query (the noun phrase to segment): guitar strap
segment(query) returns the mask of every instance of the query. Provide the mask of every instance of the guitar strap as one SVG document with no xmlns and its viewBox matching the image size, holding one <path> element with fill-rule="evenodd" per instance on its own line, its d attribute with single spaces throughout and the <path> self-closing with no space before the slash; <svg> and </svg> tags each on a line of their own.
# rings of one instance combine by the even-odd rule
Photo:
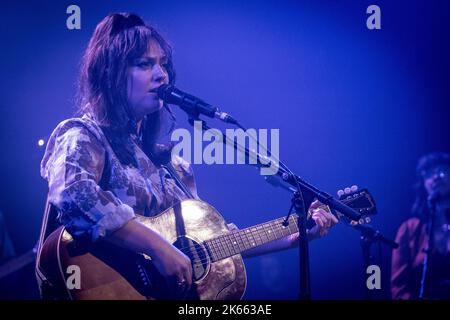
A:
<svg viewBox="0 0 450 320">
<path fill-rule="evenodd" d="M 195 199 L 195 198 L 192 194 L 189 189 L 186 185 L 179 177 L 176 173 L 174 168 L 172 164 L 170 163 L 166 164 L 168 165 L 163 166 L 169 173 L 171 176 L 175 181 L 180 189 L 185 193 L 187 197 L 191 199 Z"/>
<path fill-rule="evenodd" d="M 185 225 L 181 209 L 181 203 L 179 203 L 172 208 L 174 209 L 175 223 L 177 237 L 181 239 L 182 243 L 181 242 L 182 247 L 190 247 L 185 237 L 186 233 Z M 173 166 L 170 162 L 165 166 L 163 166 L 169 173 L 175 181 L 180 189 L 184 192 L 189 199 L 196 199 L 189 190 L 189 189 L 186 185 L 179 177 L 176 173 Z"/>
</svg>

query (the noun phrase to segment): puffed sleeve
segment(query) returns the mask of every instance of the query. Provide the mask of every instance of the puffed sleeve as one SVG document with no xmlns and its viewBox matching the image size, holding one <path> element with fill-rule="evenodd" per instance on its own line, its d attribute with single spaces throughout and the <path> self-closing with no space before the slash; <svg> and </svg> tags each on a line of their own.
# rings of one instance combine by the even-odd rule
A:
<svg viewBox="0 0 450 320">
<path fill-rule="evenodd" d="M 94 241 L 106 236 L 124 225 L 135 216 L 132 208 L 122 202 L 111 192 L 102 189 L 99 185 L 105 163 L 105 149 L 97 137 L 78 121 L 67 121 L 62 123 L 55 129 L 50 138 L 41 165 L 41 176 L 48 181 L 49 191 L 49 202 L 57 208 L 59 222 L 64 225 L 74 238 L 79 237 Z"/>
</svg>

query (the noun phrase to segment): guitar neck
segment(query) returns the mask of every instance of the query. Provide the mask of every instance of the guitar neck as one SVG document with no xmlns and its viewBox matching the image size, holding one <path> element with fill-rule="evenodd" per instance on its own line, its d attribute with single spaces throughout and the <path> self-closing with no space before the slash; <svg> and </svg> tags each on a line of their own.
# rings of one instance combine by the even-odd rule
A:
<svg viewBox="0 0 450 320">
<path fill-rule="evenodd" d="M 284 227 L 283 223 L 285 219 L 284 217 L 250 227 L 245 229 L 233 231 L 227 234 L 205 241 L 205 244 L 213 261 L 217 261 L 240 253 L 249 249 L 253 248 L 298 232 L 297 220 L 297 216 L 291 215 L 288 221 L 288 225 Z"/>
<path fill-rule="evenodd" d="M 298 232 L 297 219 L 299 218 L 295 215 L 291 215 L 287 226 L 283 226 L 284 217 L 241 230 L 237 230 L 206 241 L 204 243 L 211 257 L 212 261 L 220 260 L 273 241 Z M 357 193 L 349 194 L 346 198 L 339 200 L 346 205 L 352 205 L 354 209 L 364 214 L 372 214 L 376 211 L 374 202 L 371 196 L 365 188 Z M 320 205 L 319 207 L 329 212 L 329 208 L 325 205 Z M 363 222 L 359 221 L 349 221 L 358 224 Z M 337 212 L 338 218 L 341 214 Z"/>
</svg>

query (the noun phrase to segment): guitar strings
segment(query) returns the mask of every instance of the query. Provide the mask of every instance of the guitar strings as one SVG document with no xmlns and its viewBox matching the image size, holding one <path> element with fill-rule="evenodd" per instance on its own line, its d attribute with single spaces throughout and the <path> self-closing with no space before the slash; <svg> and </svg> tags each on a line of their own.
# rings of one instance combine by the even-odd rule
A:
<svg viewBox="0 0 450 320">
<path fill-rule="evenodd" d="M 192 259 L 192 265 L 195 266 L 202 265 L 207 262 L 211 260 L 212 261 L 212 257 L 208 254 L 207 250 L 203 250 L 202 245 L 200 244 L 191 245 L 179 248 L 178 249 L 188 256 L 192 250 L 202 249 L 200 250 L 207 253 L 203 254 L 204 258 L 196 259 Z M 240 253 L 241 252 L 246 251 L 240 249 L 240 245 L 238 243 L 238 252 L 232 254 L 231 250 L 234 248 L 229 246 L 224 242 L 219 242 L 219 244 L 224 246 L 222 250 L 217 250 L 212 248 L 213 251 L 219 251 L 220 254 L 225 254 L 225 257 L 221 257 L 219 260 L 231 257 Z M 268 235 L 266 235 L 268 242 L 277 240 L 289 235 L 294 234 L 288 228 L 283 230 L 289 230 L 289 234 L 283 234 L 280 229 L 281 237 L 278 236 L 274 239 L 270 239 Z M 242 242 L 245 247 L 246 244 L 250 245 L 248 238 L 245 242 L 244 239 Z M 258 242 L 256 238 L 252 236 L 255 243 Z M 228 236 L 234 232 L 227 234 L 223 236 Z M 235 231 L 236 234 L 242 230 L 238 231 Z M 263 237 L 259 236 L 260 239 L 262 240 Z M 253 248 L 253 246 L 246 250 Z M 254 246 L 259 246 L 258 244 Z M 226 252 L 229 251 L 229 253 Z M 219 238 L 214 238 L 217 239 Z"/>
<path fill-rule="evenodd" d="M 205 258 L 196 259 L 192 259 L 192 265 L 195 266 L 202 265 L 202 266 L 209 261 L 213 260 L 211 256 L 206 252 L 206 256 L 205 254 L 203 255 Z M 232 249 L 227 245 L 223 250 L 219 250 L 219 253 L 224 254 L 225 254 L 225 257 L 220 257 L 220 259 L 214 261 L 223 260 L 221 259 L 231 258 L 231 257 L 236 255 L 245 250 L 241 250 L 240 247 L 238 252 L 231 254 L 231 250 L 229 254 L 225 251 Z M 197 249 L 196 247 L 202 247 L 200 246 L 202 245 L 198 244 L 197 245 L 189 246 L 179 249 L 181 251 L 185 254 L 189 256 L 189 252 L 186 251 L 187 248 L 190 252 L 190 249 L 198 250 Z M 283 237 L 279 237 L 277 238 L 270 241 L 274 241 L 282 238 Z M 293 234 L 291 233 L 287 234 L 282 236 L 287 236 Z M 248 248 L 247 250 L 251 249 L 252 248 Z M 207 250 L 203 250 L 201 251 L 205 251 Z M 257 246 L 259 245 L 254 245 Z"/>
<path fill-rule="evenodd" d="M 241 235 L 240 239 L 243 244 L 244 245 L 248 244 L 249 246 L 251 241 L 256 242 L 258 238 L 261 239 L 266 238 L 268 242 L 280 239 L 281 238 L 290 235 L 298 231 L 294 229 L 293 233 L 288 227 L 283 227 L 283 229 L 275 229 L 271 228 L 270 231 L 273 231 L 275 238 L 271 239 L 267 233 L 267 229 L 263 227 L 257 231 L 264 231 L 263 235 L 259 234 L 255 237 L 252 232 L 250 234 L 253 239 L 252 240 L 247 237 L 243 240 Z M 215 238 L 204 241 L 205 244 L 208 241 L 214 240 L 218 241 L 220 245 L 223 245 L 230 241 L 230 239 L 224 239 L 230 237 L 235 234 L 241 233 L 245 234 L 244 231 L 251 228 L 249 228 L 246 229 L 233 231 L 229 233 L 219 236 Z M 194 249 L 201 244 L 193 244 L 195 245 L 190 245 L 183 247 L 177 248 L 184 253 L 184 250 L 189 250 Z M 284 219 L 280 218 L 271 222 L 271 224 L 279 220 L 280 225 Z M 290 222 L 294 223 L 296 218 L 293 216 L 291 220 L 295 220 Z M 286 233 L 282 231 L 287 229 L 290 233 L 284 234 Z M 264 224 L 260 224 L 252 228 L 256 228 Z M 278 232 L 281 236 L 277 235 Z M 237 242 L 240 241 L 236 238 Z M 216 250 L 213 247 L 212 250 Z"/>
<path fill-rule="evenodd" d="M 247 229 L 237 231 L 233 231 L 229 233 L 210 240 L 215 240 L 219 241 L 219 245 L 223 245 L 223 249 L 219 250 L 211 247 L 209 248 L 213 251 L 219 251 L 219 254 L 225 254 L 225 257 L 222 257 L 218 260 L 229 258 L 242 252 L 250 249 L 254 247 L 253 246 L 245 250 L 241 250 L 238 243 L 238 252 L 231 254 L 231 250 L 234 250 L 232 246 L 228 246 L 227 242 L 230 239 L 224 239 L 224 238 L 241 232 Z M 182 252 L 188 256 L 193 250 L 197 250 L 199 249 L 207 254 L 201 254 L 205 258 L 196 259 L 192 259 L 192 265 L 195 266 L 202 265 L 207 262 L 213 260 L 206 249 L 202 250 L 205 245 L 199 244 L 195 244 L 179 248 L 178 249 Z M 269 239 L 268 234 L 266 237 L 269 242 L 281 239 L 283 237 L 293 234 L 288 228 L 283 230 L 289 230 L 289 233 L 284 235 L 282 229 L 278 231 L 281 233 L 281 237 L 276 236 L 276 239 Z M 243 245 L 250 244 L 249 239 L 245 240 L 241 239 Z M 352 201 L 348 199 L 344 199 L 340 201 L 346 204 Z M 278 220 L 282 221 L 284 218 L 280 218 L 268 223 L 273 223 Z M 317 208 L 327 208 L 327 205 L 321 205 Z M 252 233 L 252 237 L 256 244 L 257 240 Z M 259 234 L 258 236 L 262 241 L 262 238 Z M 297 218 L 294 215 L 292 218 L 293 219 Z M 265 224 L 261 224 L 254 227 L 260 226 Z M 230 250 L 230 253 L 225 252 Z M 226 241 L 221 242 L 222 239 Z M 207 240 L 202 243 L 206 243 Z M 267 231 L 263 228 L 262 230 Z M 260 244 L 255 246 L 262 245 Z"/>
<path fill-rule="evenodd" d="M 219 238 L 229 236 L 232 235 L 230 234 L 242 232 L 247 229 L 243 229 L 243 230 L 232 231 L 232 232 L 225 234 L 215 238 L 209 240 L 221 239 Z M 271 224 L 276 222 L 277 221 L 284 221 L 284 218 L 279 218 L 268 222 L 260 224 L 258 224 L 252 228 L 256 228 L 265 224 Z M 190 250 L 194 248 L 194 250 L 196 245 L 187 245 L 189 246 L 178 248 L 178 249 L 184 253 L 184 250 Z M 349 204 L 348 203 L 353 201 L 353 199 L 342 199 L 341 202 L 345 204 Z M 324 209 L 328 208 L 328 206 L 323 204 L 316 209 Z M 298 217 L 294 214 L 293 219 L 295 219 Z M 281 237 L 285 236 L 287 235 L 281 235 L 283 236 Z M 272 240 L 276 240 L 278 239 L 274 239 Z M 205 242 L 208 241 L 207 239 Z M 297 221 L 292 221 L 295 222 Z"/>
</svg>

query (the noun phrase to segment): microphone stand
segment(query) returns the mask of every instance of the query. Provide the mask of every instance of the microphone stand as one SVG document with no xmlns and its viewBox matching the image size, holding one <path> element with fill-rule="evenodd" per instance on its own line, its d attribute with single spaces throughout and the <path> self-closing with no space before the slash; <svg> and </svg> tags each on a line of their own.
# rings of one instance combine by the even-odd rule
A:
<svg viewBox="0 0 450 320">
<path fill-rule="evenodd" d="M 422 267 L 422 275 L 421 279 L 419 295 L 419 299 L 425 299 L 428 292 L 427 288 L 430 263 L 429 262 L 430 258 L 430 254 L 433 249 L 434 243 L 434 229 L 436 210 L 436 206 L 435 199 L 429 197 L 427 201 L 429 212 L 427 224 L 427 231 L 428 237 L 427 246 L 424 250 L 425 254 Z"/>
<path fill-rule="evenodd" d="M 292 172 L 284 163 L 277 159 L 279 165 L 276 175 L 292 187 L 286 189 L 293 191 L 292 206 L 283 224 L 284 226 L 288 226 L 288 219 L 291 213 L 292 208 L 294 208 L 298 217 L 300 270 L 300 290 L 299 299 L 311 300 L 309 256 L 309 249 L 306 230 L 307 212 L 310 205 L 315 198 L 324 204 L 329 206 L 333 210 L 339 211 L 342 215 L 351 220 L 359 221 L 362 216 L 358 212 L 308 183 Z M 190 124 L 195 128 L 194 121 L 201 121 L 203 130 L 211 129 L 199 118 L 200 113 L 212 118 L 215 117 L 225 122 L 236 125 L 245 131 L 245 129 L 234 118 L 218 109 L 191 95 L 185 93 L 169 85 L 161 85 L 158 91 L 159 97 L 168 103 L 172 103 L 177 105 L 188 114 Z M 243 152 L 246 158 L 252 157 L 256 157 L 256 164 L 249 163 L 247 164 L 260 168 L 268 165 L 261 164 L 258 160 L 261 159 L 269 160 L 270 167 L 270 158 L 261 155 L 255 150 L 251 150 L 230 139 L 222 132 L 223 138 L 221 142 L 227 146 L 228 142 L 232 142 L 233 148 L 239 152 Z M 380 240 L 386 239 L 377 231 L 365 229 L 364 239 L 376 239 Z M 364 243 L 370 243 L 363 246 L 365 252 L 370 252 L 370 246 L 371 241 L 365 240 Z M 265 180 L 274 185 L 273 179 L 267 179 L 267 175 Z M 370 253 L 369 253 L 365 262 L 370 263 Z M 261 149 L 260 144 L 256 141 L 258 147 Z"/>
<path fill-rule="evenodd" d="M 393 249 L 397 249 L 399 245 L 394 241 L 385 237 L 380 231 L 373 228 L 372 226 L 368 225 L 357 224 L 352 227 L 361 232 L 360 243 L 362 251 L 363 258 L 364 272 L 364 276 L 366 276 L 365 272 L 366 272 L 369 266 L 373 264 L 373 257 L 371 254 L 371 250 L 372 246 L 375 242 L 382 243 Z M 366 288 L 367 300 L 373 300 L 373 291 L 367 287 Z"/>
<path fill-rule="evenodd" d="M 373 243 L 381 243 L 393 249 L 397 249 L 400 246 L 395 241 L 384 236 L 380 231 L 376 229 L 372 226 L 368 224 L 351 224 L 349 219 L 345 217 L 340 218 L 348 224 L 346 225 L 356 230 L 361 232 L 360 243 L 362 251 L 363 263 L 363 279 L 366 279 L 366 271 L 369 266 L 373 264 L 373 256 L 371 255 L 372 247 Z M 294 188 L 287 186 L 279 181 L 270 176 L 266 177 L 266 181 L 275 187 L 280 187 L 292 193 L 297 192 Z M 367 288 L 367 299 L 372 301 L 373 297 L 373 291 Z M 365 218 L 365 222 L 368 223 L 371 222 Z"/>
<path fill-rule="evenodd" d="M 308 183 L 295 174 L 285 165 L 279 160 L 280 166 L 276 174 L 285 182 L 292 185 L 296 189 L 292 201 L 293 206 L 298 216 L 299 244 L 300 274 L 300 290 L 299 299 L 311 300 L 310 275 L 309 248 L 306 229 L 307 210 L 314 198 L 333 209 L 338 211 L 351 220 L 359 220 L 361 215 L 353 209 L 334 198 L 330 195 L 322 191 Z M 234 140 L 232 140 L 224 133 L 222 133 L 223 137 L 222 142 L 226 146 L 227 141 L 232 143 L 234 149 L 239 152 L 243 152 L 246 157 L 256 157 L 257 160 L 268 158 L 261 155 L 255 150 L 250 150 L 246 147 L 241 145 Z M 199 118 L 199 112 L 196 110 L 185 111 L 187 112 L 189 117 L 188 121 L 195 129 L 194 121 L 202 121 L 202 130 L 209 130 L 210 128 L 206 123 Z M 260 168 L 268 165 L 256 161 L 256 164 L 247 164 Z"/>
<path fill-rule="evenodd" d="M 299 270 L 300 276 L 299 299 L 302 300 L 311 300 L 311 282 L 310 269 L 309 246 L 306 229 L 307 217 L 308 208 L 312 201 L 311 199 L 305 200 L 301 188 L 298 188 L 294 194 L 292 200 L 294 205 L 295 211 L 298 216 L 297 225 L 299 232 L 299 245 L 298 249 L 299 253 Z"/>
</svg>

